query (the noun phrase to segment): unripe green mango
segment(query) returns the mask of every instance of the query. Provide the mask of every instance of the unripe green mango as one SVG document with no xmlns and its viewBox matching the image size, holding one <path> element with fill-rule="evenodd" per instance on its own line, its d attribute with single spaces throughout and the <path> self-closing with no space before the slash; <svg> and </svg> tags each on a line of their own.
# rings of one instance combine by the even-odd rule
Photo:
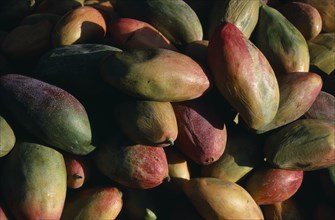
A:
<svg viewBox="0 0 335 220">
<path fill-rule="evenodd" d="M 276 75 L 286 72 L 308 72 L 309 70 L 310 60 L 308 46 L 304 37 L 298 29 L 290 22 L 277 10 L 263 3 L 262 3 L 259 10 L 259 17 L 254 40 L 255 44 L 263 53 L 270 63 Z"/>
<path fill-rule="evenodd" d="M 0 114 L 0 158 L 6 155 L 11 151 L 14 146 L 16 141 L 16 137 L 11 127 L 5 119 Z"/>
<path fill-rule="evenodd" d="M 77 97 L 84 97 L 108 91 L 110 86 L 102 80 L 98 73 L 99 66 L 104 57 L 111 53 L 122 50 L 111 46 L 99 44 L 75 44 L 55 48 L 50 50 L 40 58 L 32 74 L 33 77 L 52 84 L 64 89 Z"/>
<path fill-rule="evenodd" d="M 333 121 L 317 119 L 300 119 L 283 127 L 266 138 L 264 148 L 264 152 L 265 160 L 273 166 L 277 168 L 286 169 L 310 171 L 311 170 L 316 170 L 329 167 L 335 165 L 335 122 Z"/>
<path fill-rule="evenodd" d="M 93 151 L 95 147 L 91 145 L 91 130 L 89 120 L 84 106 L 74 97 L 63 89 L 30 77 L 17 74 L 8 74 L 0 77 L 0 102 L 5 108 L 19 124 L 32 134 L 49 145 L 66 151 L 71 153 L 83 155 L 87 154 Z"/>
<path fill-rule="evenodd" d="M 123 132 L 132 140 L 136 143 L 140 144 L 156 146 L 166 146 L 173 145 L 177 137 L 178 131 L 177 122 L 175 114 L 172 106 L 170 102 L 162 102 L 139 100 L 130 99 L 115 105 L 114 110 L 114 115 L 117 122 Z"/>
<path fill-rule="evenodd" d="M 17 142 L 12 150 L 7 156 L 2 167 L 1 176 L 1 194 L 6 204 L 16 219 L 59 219 L 61 215 L 64 206 L 67 189 L 66 182 L 66 171 L 64 159 L 61 153 L 55 149 L 39 144 L 27 142 Z"/>
<path fill-rule="evenodd" d="M 150 49 L 135 49 L 127 51 L 110 54 L 104 60 L 101 65 L 101 74 L 105 81 L 129 95 L 152 101 L 166 101 L 170 102 L 177 101 L 183 101 L 196 98 L 200 96 L 210 88 L 210 81 L 203 69 L 198 63 L 191 58 L 181 53 L 166 49 L 156 48 Z"/>
<path fill-rule="evenodd" d="M 177 45 L 184 45 L 197 40 L 202 40 L 203 36 L 203 31 L 201 23 L 196 13 L 187 3 L 182 0 L 175 0 L 171 1 L 161 0 L 139 0 L 135 1 L 131 0 L 116 1 L 116 10 L 119 12 L 121 17 L 127 17 L 134 18 L 148 22 L 164 35 L 170 41 Z"/>
</svg>

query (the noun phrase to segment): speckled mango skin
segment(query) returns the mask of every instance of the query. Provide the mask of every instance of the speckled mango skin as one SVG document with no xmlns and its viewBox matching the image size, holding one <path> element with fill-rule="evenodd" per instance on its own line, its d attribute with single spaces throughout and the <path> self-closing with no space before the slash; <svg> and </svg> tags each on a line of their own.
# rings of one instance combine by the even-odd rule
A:
<svg viewBox="0 0 335 220">
<path fill-rule="evenodd" d="M 6 204 L 16 219 L 59 219 L 63 209 L 67 190 L 66 179 L 66 169 L 64 159 L 62 154 L 56 150 L 47 146 L 28 142 L 17 142 L 11 152 L 7 155 L 3 165 L 1 173 L 1 194 Z"/>
</svg>

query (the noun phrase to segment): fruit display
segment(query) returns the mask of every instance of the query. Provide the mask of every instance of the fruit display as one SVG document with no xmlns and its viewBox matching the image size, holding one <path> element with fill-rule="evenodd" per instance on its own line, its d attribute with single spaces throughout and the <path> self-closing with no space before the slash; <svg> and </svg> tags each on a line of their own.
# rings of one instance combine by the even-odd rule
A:
<svg viewBox="0 0 335 220">
<path fill-rule="evenodd" d="M 87 220 L 156 220 L 191 220 L 306 219 L 334 219 L 335 213 L 335 2 L 330 0 L 90 0 L 6 0 L 0 2 L 0 220 L 7 220 Z"/>
</svg>

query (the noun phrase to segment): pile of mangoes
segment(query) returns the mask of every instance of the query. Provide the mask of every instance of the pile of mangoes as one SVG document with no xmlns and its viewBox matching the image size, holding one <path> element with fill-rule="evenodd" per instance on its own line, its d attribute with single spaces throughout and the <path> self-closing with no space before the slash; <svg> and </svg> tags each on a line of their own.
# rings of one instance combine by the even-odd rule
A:
<svg viewBox="0 0 335 220">
<path fill-rule="evenodd" d="M 0 2 L 0 219 L 43 219 L 47 220 L 164 219 L 333 219 L 335 213 L 335 0 L 74 0 L 5 0 Z"/>
</svg>

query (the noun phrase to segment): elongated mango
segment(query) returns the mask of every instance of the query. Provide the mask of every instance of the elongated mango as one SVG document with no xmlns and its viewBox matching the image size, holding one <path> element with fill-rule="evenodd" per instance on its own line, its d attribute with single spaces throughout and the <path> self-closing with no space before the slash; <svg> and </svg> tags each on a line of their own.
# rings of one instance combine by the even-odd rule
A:
<svg viewBox="0 0 335 220">
<path fill-rule="evenodd" d="M 284 72 L 308 72 L 310 61 L 308 47 L 306 40 L 299 30 L 290 22 L 277 10 L 265 4 L 261 4 L 259 11 L 259 19 L 255 36 L 255 44 L 263 53 L 270 63 L 276 75 L 278 75 Z"/>
<path fill-rule="evenodd" d="M 157 48 L 151 49 L 137 49 L 111 54 L 105 58 L 101 65 L 101 75 L 105 81 L 129 95 L 138 97 L 143 99 L 155 101 L 183 101 L 196 98 L 200 96 L 210 88 L 210 82 L 208 77 L 201 66 L 195 61 L 189 57 L 181 53 L 165 49 Z"/>
<path fill-rule="evenodd" d="M 64 159 L 61 153 L 54 149 L 47 146 L 34 143 L 20 141 L 16 143 L 12 151 L 6 157 L 5 163 L 2 167 L 1 174 L 1 194 L 10 211 L 11 211 L 16 219 L 59 219 L 63 209 L 67 190 L 66 185 L 66 171 Z"/>
<path fill-rule="evenodd" d="M 215 83 L 220 92 L 225 98 L 240 114 L 245 123 L 252 129 L 259 129 L 271 122 L 277 112 L 279 104 L 279 88 L 277 80 L 273 70 L 268 61 L 260 50 L 249 40 L 241 32 L 233 23 L 225 22 L 218 26 L 209 42 L 208 51 L 208 63 L 214 78 Z"/>
<path fill-rule="evenodd" d="M 255 28 L 258 21 L 259 13 L 259 1 L 253 1 L 255 0 L 250 1 L 232 0 L 216 0 L 212 5 L 209 21 L 209 27 L 208 34 L 210 39 L 216 27 L 220 25 L 220 23 L 224 21 L 232 23 L 238 27 L 245 36 L 248 39 Z"/>
<path fill-rule="evenodd" d="M 278 131 L 272 134 L 266 139 L 264 149 L 265 160 L 273 166 L 278 168 L 287 169 L 302 170 L 307 171 L 325 168 L 335 165 L 335 122 L 326 120 L 316 119 L 300 119 L 285 126 Z"/>
<path fill-rule="evenodd" d="M 192 178 L 183 184 L 183 190 L 202 217 L 206 219 L 217 219 L 221 220 L 228 219 L 264 219 L 263 215 L 259 207 L 249 193 L 242 187 L 235 183 L 215 178 Z"/>
<path fill-rule="evenodd" d="M 16 121 L 30 133 L 51 146 L 64 150 L 71 153 L 84 155 L 93 151 L 95 147 L 91 145 L 91 140 L 92 136 L 91 132 L 90 123 L 84 106 L 73 96 L 64 90 L 52 85 L 30 77 L 17 74 L 8 74 L 0 77 L 0 102 Z"/>
</svg>

